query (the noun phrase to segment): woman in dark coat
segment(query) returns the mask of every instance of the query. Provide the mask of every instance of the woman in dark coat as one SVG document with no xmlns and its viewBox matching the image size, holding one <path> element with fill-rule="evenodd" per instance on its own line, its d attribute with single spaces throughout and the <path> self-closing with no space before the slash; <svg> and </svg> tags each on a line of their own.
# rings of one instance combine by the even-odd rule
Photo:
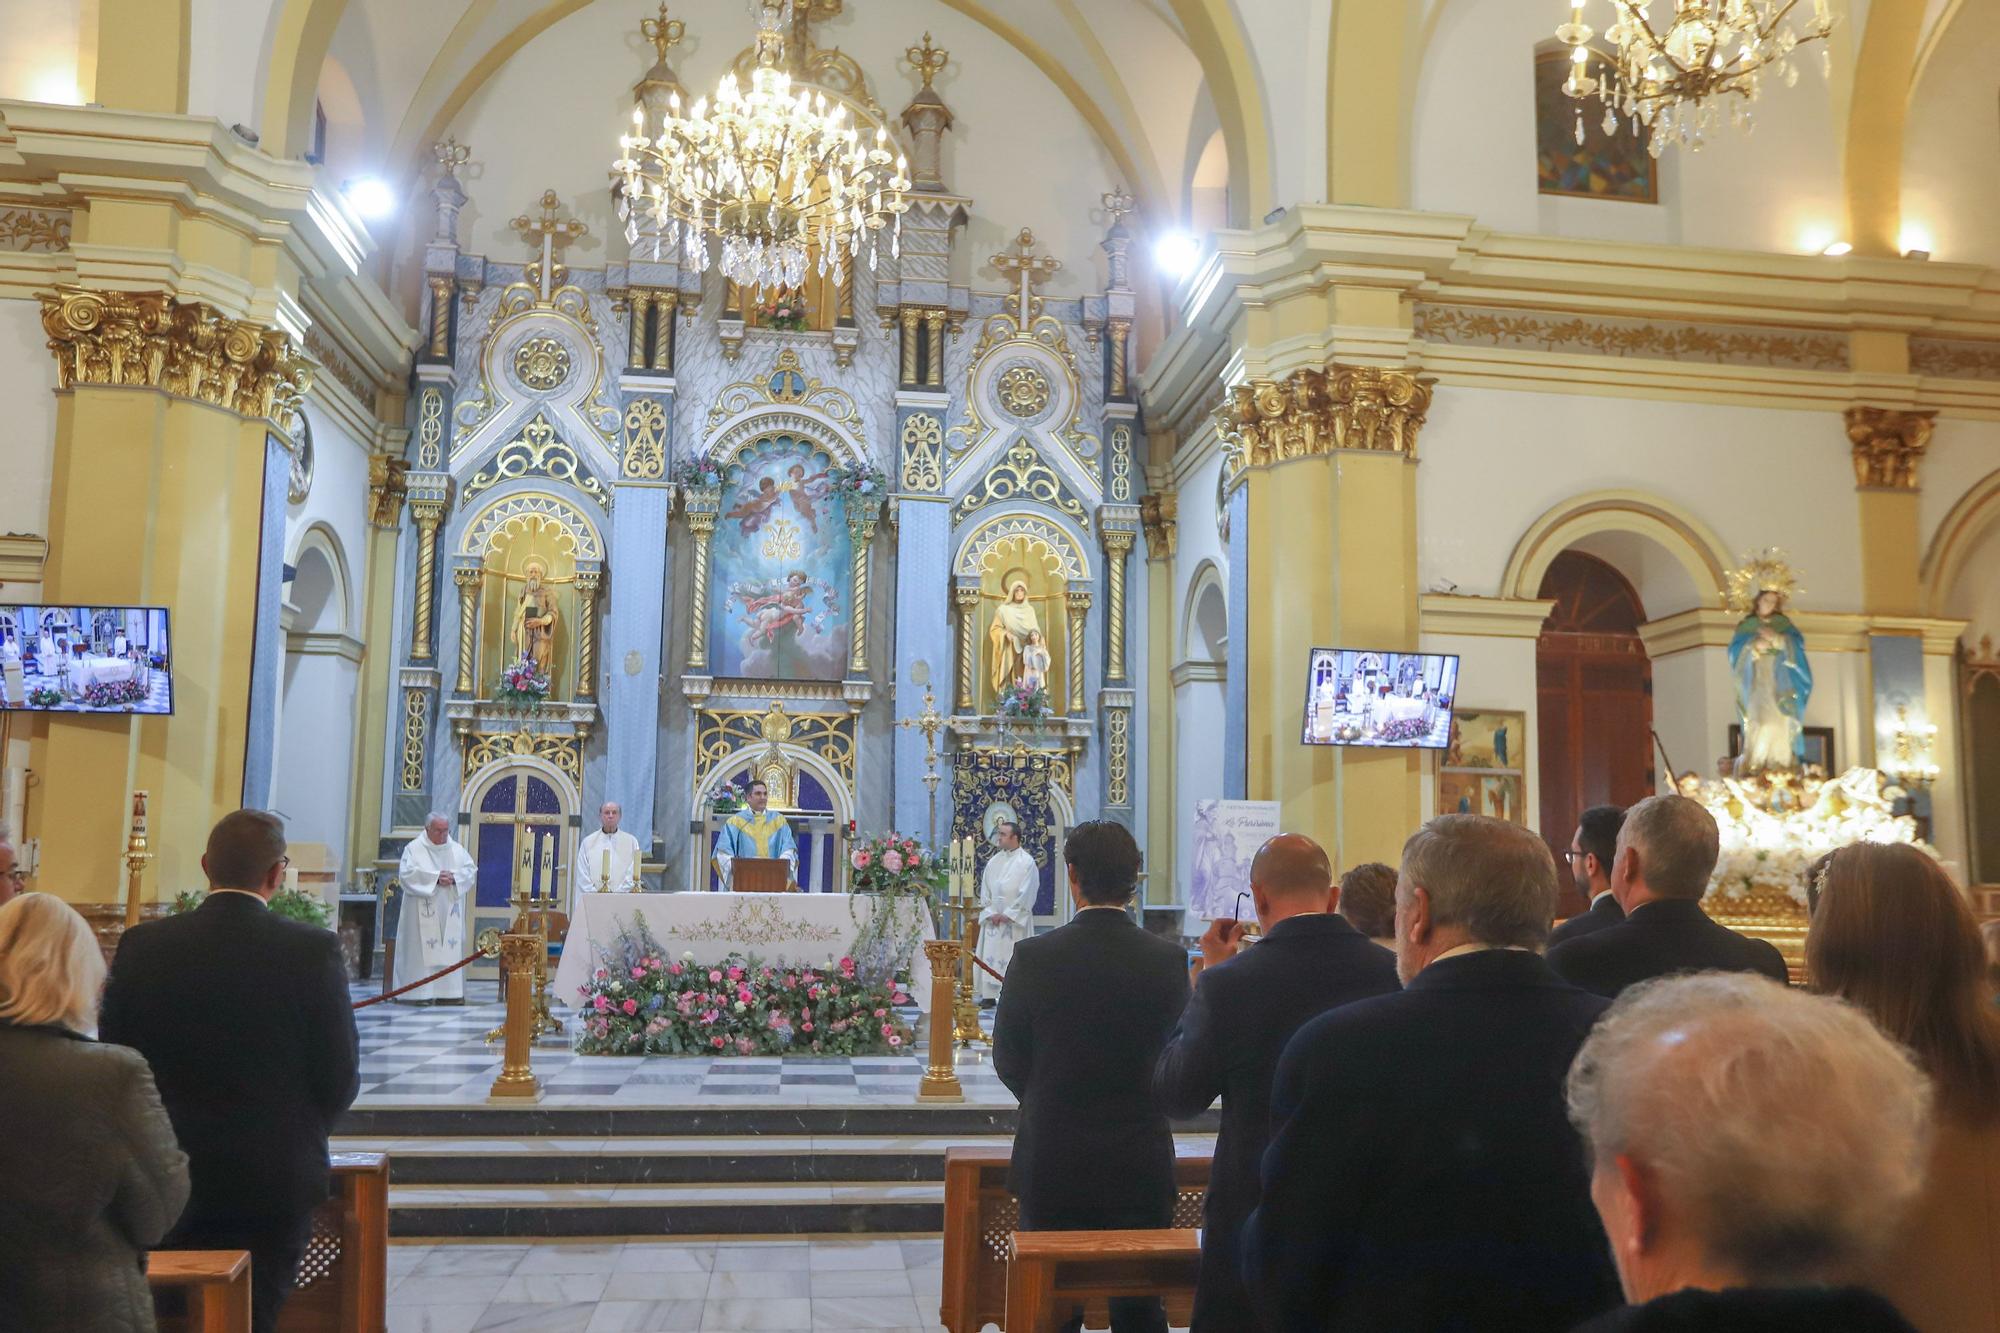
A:
<svg viewBox="0 0 2000 1333">
<path fill-rule="evenodd" d="M 23 894 L 0 908 L 0 1142 L 0 1327 L 15 1333 L 86 1330 L 96 1333 L 142 1333 L 155 1327 L 145 1268 L 145 1251 L 167 1233 L 189 1196 L 187 1166 L 144 1059 L 128 1048 L 98 1043 L 92 1036 L 105 966 L 89 925 L 73 908 L 48 894 Z"/>
</svg>

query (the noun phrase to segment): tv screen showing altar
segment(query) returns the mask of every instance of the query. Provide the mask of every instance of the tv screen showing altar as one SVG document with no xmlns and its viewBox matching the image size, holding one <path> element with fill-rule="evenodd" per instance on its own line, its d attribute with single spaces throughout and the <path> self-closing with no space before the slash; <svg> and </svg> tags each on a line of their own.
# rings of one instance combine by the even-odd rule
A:
<svg viewBox="0 0 2000 1333">
<path fill-rule="evenodd" d="M 1308 662 L 1302 742 L 1306 744 L 1441 749 L 1448 748 L 1459 661 L 1458 656 L 1315 647 Z"/>
<path fill-rule="evenodd" d="M 169 617 L 165 608 L 26 604 L 0 604 L 0 705 L 12 709 L 89 714 L 166 715 L 173 711 Z"/>
</svg>

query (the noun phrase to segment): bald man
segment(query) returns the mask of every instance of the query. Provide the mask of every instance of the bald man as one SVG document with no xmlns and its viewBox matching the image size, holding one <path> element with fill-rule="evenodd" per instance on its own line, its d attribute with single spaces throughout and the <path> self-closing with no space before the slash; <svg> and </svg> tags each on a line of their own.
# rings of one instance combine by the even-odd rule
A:
<svg viewBox="0 0 2000 1333">
<path fill-rule="evenodd" d="M 1194 1333 L 1260 1329 L 1239 1273 L 1237 1233 L 1259 1199 L 1259 1164 L 1269 1137 L 1270 1098 L 1276 1066 L 1288 1040 L 1305 1022 L 1344 1003 L 1398 990 L 1394 957 L 1335 914 L 1340 898 L 1328 857 L 1318 844 L 1303 835 L 1283 834 L 1268 840 L 1253 858 L 1250 874 L 1251 895 L 1263 939 L 1240 953 L 1241 923 L 1224 918 L 1212 922 L 1201 942 L 1205 965 L 1179 1027 L 1155 1067 L 1154 1093 L 1168 1115 L 1182 1120 L 1200 1114 L 1220 1095 L 1223 1109 L 1206 1202 L 1200 1274 L 1192 1325 Z"/>
</svg>

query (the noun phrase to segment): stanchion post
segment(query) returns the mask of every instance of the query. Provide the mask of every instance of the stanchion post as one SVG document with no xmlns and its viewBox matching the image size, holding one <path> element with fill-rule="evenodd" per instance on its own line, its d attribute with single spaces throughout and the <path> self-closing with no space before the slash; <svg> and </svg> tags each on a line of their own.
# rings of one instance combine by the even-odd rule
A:
<svg viewBox="0 0 2000 1333">
<path fill-rule="evenodd" d="M 130 830 L 124 858 L 127 864 L 128 880 L 125 910 L 125 925 L 128 929 L 140 923 L 142 880 L 146 863 L 153 857 L 148 846 L 148 792 L 140 790 L 133 793 Z"/>
<path fill-rule="evenodd" d="M 966 1099 L 954 1065 L 954 982 L 957 971 L 956 956 L 960 948 L 956 940 L 928 940 L 923 945 L 931 970 L 932 981 L 929 1014 L 929 1062 L 921 1081 L 917 1097 L 918 1102 L 961 1102 Z"/>
<path fill-rule="evenodd" d="M 509 934 L 502 938 L 501 950 L 507 978 L 504 1036 L 503 1069 L 492 1084 L 489 1096 L 496 1098 L 533 1097 L 539 1094 L 539 1080 L 530 1068 L 534 1015 L 533 987 L 536 981 L 535 954 L 541 942 L 534 934 Z"/>
</svg>

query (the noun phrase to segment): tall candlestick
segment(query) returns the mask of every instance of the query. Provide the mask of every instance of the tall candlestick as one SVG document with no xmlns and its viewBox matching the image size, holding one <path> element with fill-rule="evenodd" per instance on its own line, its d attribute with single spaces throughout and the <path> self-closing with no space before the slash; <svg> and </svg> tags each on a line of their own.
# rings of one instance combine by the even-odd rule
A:
<svg viewBox="0 0 2000 1333">
<path fill-rule="evenodd" d="M 600 881 L 598 886 L 600 891 L 610 891 L 611 859 L 608 845 L 602 852 L 602 867 Z"/>
</svg>

